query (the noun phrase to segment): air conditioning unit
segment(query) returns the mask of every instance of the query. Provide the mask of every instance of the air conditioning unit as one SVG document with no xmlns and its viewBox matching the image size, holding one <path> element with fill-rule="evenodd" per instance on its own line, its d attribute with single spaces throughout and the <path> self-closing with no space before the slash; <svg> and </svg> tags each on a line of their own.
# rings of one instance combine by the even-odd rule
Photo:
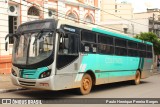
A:
<svg viewBox="0 0 160 107">
<path fill-rule="evenodd" d="M 48 10 L 48 17 L 50 18 L 54 18 L 56 16 L 57 12 L 54 10 Z"/>
<path fill-rule="evenodd" d="M 18 7 L 15 5 L 9 5 L 8 10 L 8 14 L 11 16 L 18 16 Z"/>
</svg>

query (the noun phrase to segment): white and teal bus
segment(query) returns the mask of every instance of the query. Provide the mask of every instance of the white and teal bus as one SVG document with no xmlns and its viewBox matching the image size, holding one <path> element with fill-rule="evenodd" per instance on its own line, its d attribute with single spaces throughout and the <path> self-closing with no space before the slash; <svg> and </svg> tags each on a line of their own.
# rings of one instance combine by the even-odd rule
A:
<svg viewBox="0 0 160 107">
<path fill-rule="evenodd" d="M 48 90 L 62 90 L 66 89 L 77 88 L 81 94 L 87 94 L 91 92 L 92 86 L 102 84 L 131 80 L 136 85 L 140 83 L 140 79 L 149 77 L 151 75 L 153 66 L 153 44 L 149 42 L 142 41 L 125 35 L 121 33 L 116 33 L 105 29 L 94 27 L 88 26 L 84 24 L 62 20 L 48 19 L 44 19 L 46 20 L 41 20 L 29 22 L 20 25 L 18 29 L 16 34 L 8 34 L 6 37 L 6 42 L 8 37 L 14 37 L 14 41 L 12 61 L 13 66 L 12 67 L 11 76 L 13 84 L 19 86 L 28 88 Z M 6 43 L 6 51 L 7 49 L 7 41 Z"/>
</svg>

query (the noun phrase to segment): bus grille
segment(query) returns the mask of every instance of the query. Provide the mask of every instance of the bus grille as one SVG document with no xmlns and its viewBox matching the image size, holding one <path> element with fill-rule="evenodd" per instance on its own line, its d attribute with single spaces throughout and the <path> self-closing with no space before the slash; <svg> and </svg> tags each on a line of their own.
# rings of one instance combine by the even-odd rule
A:
<svg viewBox="0 0 160 107">
<path fill-rule="evenodd" d="M 24 86 L 35 86 L 36 82 L 28 82 L 19 80 L 19 83 Z"/>
<path fill-rule="evenodd" d="M 21 78 L 32 79 L 33 78 L 34 79 L 36 72 L 36 70 L 23 70 L 21 71 L 20 72 L 20 76 Z"/>
</svg>

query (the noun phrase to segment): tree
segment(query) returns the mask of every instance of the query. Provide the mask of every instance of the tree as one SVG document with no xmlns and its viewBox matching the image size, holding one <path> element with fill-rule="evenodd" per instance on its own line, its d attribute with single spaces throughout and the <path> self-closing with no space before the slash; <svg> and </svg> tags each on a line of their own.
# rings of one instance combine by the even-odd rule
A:
<svg viewBox="0 0 160 107">
<path fill-rule="evenodd" d="M 155 55 L 159 55 L 160 53 L 160 40 L 157 35 L 151 32 L 141 32 L 141 33 L 135 36 L 135 38 L 139 39 L 153 43 L 154 51 Z"/>
</svg>

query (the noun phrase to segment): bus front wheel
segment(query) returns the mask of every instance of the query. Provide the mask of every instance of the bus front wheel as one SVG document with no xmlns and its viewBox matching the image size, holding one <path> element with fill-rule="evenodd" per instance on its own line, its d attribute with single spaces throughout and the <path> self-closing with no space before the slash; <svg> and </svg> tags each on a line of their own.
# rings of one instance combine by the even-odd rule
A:
<svg viewBox="0 0 160 107">
<path fill-rule="evenodd" d="M 135 75 L 135 79 L 133 80 L 133 84 L 136 85 L 140 84 L 140 79 L 141 75 L 139 70 L 137 70 Z"/>
<path fill-rule="evenodd" d="M 88 74 L 84 74 L 84 75 L 81 81 L 81 86 L 79 90 L 80 94 L 84 95 L 89 94 L 92 88 L 92 79 L 90 75 Z"/>
</svg>

